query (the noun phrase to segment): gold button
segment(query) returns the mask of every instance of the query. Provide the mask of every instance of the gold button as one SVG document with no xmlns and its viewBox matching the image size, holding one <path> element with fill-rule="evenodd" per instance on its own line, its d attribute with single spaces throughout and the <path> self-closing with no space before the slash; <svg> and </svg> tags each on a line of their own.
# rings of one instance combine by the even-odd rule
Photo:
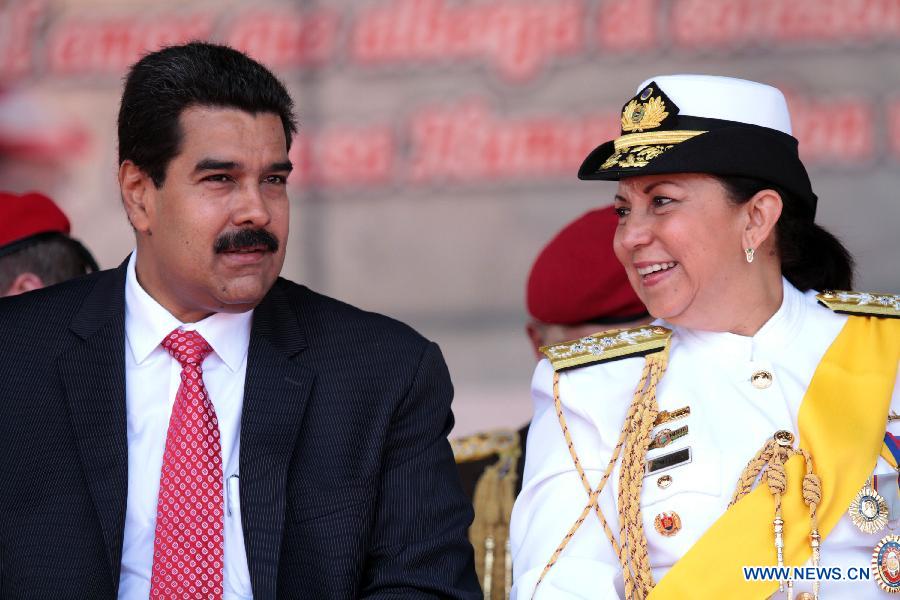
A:
<svg viewBox="0 0 900 600">
<path fill-rule="evenodd" d="M 796 596 L 796 600 L 814 600 L 814 596 L 812 593 L 808 592 L 802 592 Z"/>
<path fill-rule="evenodd" d="M 773 376 L 771 372 L 764 370 L 758 370 L 751 377 L 751 384 L 758 389 L 765 389 L 771 386 L 773 380 Z"/>
<path fill-rule="evenodd" d="M 789 431 L 784 430 L 780 430 L 775 433 L 773 437 L 776 443 L 781 446 L 786 447 L 792 446 L 794 439 L 794 435 Z"/>
<path fill-rule="evenodd" d="M 670 475 L 663 475 L 657 479 L 657 485 L 660 489 L 664 489 L 668 488 L 671 484 L 673 480 Z"/>
</svg>

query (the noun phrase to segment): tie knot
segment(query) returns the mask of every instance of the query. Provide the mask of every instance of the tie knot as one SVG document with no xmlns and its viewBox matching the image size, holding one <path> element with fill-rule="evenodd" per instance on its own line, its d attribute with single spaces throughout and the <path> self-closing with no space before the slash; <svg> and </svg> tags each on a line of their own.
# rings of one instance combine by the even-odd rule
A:
<svg viewBox="0 0 900 600">
<path fill-rule="evenodd" d="M 207 341 L 197 331 L 176 329 L 172 332 L 163 340 L 162 345 L 170 354 L 174 358 L 184 367 L 191 365 L 199 366 L 212 350 Z"/>
</svg>

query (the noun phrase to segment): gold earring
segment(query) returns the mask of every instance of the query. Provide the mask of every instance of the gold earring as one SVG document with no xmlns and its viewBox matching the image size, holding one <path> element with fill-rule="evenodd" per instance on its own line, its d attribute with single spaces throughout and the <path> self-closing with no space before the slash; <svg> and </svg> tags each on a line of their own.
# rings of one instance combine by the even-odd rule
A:
<svg viewBox="0 0 900 600">
<path fill-rule="evenodd" d="M 752 248 L 746 248 L 745 251 L 747 263 L 752 263 L 754 259 L 755 250 Z"/>
</svg>

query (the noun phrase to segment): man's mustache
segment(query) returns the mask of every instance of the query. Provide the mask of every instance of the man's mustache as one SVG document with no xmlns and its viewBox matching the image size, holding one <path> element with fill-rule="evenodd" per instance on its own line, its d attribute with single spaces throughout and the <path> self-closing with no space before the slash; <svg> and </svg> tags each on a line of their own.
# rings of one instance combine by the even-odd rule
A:
<svg viewBox="0 0 900 600">
<path fill-rule="evenodd" d="M 214 246 L 215 253 L 220 253 L 238 251 L 245 249 L 263 246 L 267 251 L 276 252 L 279 247 L 279 243 L 273 234 L 263 229 L 242 229 L 235 231 L 221 234 L 215 241 Z"/>
</svg>

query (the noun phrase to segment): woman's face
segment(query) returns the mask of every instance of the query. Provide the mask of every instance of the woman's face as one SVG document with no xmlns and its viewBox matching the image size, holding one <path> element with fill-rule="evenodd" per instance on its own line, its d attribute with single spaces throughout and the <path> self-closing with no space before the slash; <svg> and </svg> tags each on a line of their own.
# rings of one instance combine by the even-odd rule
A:
<svg viewBox="0 0 900 600">
<path fill-rule="evenodd" d="M 742 246 L 742 234 L 748 226 L 747 212 L 728 199 L 725 189 L 714 177 L 701 174 L 672 174 L 631 177 L 620 181 L 615 200 L 619 223 L 614 240 L 614 251 L 625 268 L 633 287 L 652 315 L 674 324 L 701 329 L 723 330 L 728 328 L 728 313 L 739 306 L 747 286 L 746 261 Z"/>
</svg>

